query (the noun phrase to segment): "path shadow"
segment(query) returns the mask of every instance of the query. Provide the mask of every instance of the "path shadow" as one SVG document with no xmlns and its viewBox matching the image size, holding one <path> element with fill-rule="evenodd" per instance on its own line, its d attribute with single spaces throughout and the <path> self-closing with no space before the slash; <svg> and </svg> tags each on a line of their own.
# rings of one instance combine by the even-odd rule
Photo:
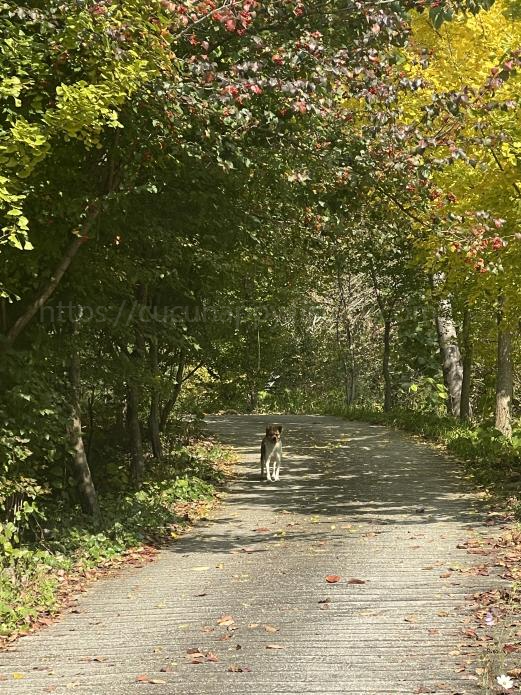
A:
<svg viewBox="0 0 521 695">
<path fill-rule="evenodd" d="M 232 445 L 243 460 L 238 467 L 236 480 L 232 483 L 222 514 L 175 547 L 176 552 L 226 552 L 246 546 L 250 551 L 256 546 L 265 548 L 266 536 L 255 530 L 256 519 L 265 511 L 288 513 L 287 522 L 296 525 L 284 527 L 286 540 L 314 541 L 323 537 L 320 523 L 350 523 L 359 529 L 354 535 L 366 532 L 369 526 L 383 532 L 388 524 L 406 526 L 421 532 L 422 527 L 437 524 L 442 532 L 449 523 L 461 530 L 462 538 L 469 528 L 483 523 L 483 512 L 464 484 L 462 470 L 455 462 L 413 442 L 400 433 L 380 426 L 320 416 L 223 416 L 207 419 L 208 427 L 223 441 Z M 259 447 L 265 423 L 272 419 L 284 425 L 284 452 L 280 482 L 270 483 L 259 480 Z M 250 529 L 237 522 L 238 510 L 248 506 L 252 521 Z M 298 528 L 311 519 L 314 527 Z"/>
</svg>

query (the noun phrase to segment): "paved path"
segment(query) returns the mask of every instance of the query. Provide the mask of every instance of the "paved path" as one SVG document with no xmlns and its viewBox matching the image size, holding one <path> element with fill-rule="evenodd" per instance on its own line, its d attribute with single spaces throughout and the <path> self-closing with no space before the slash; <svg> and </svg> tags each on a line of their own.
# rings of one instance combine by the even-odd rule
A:
<svg viewBox="0 0 521 695">
<path fill-rule="evenodd" d="M 130 694 L 179 695 L 374 694 L 423 693 L 478 693 L 476 684 L 457 668 L 467 657 L 458 647 L 468 608 L 464 597 L 493 580 L 447 571 L 448 566 L 476 564 L 457 544 L 481 529 L 475 500 L 465 492 L 458 467 L 432 451 L 382 427 L 317 416 L 276 418 L 286 427 L 285 453 L 280 483 L 258 482 L 258 448 L 266 418 L 257 416 L 212 417 L 210 425 L 222 439 L 235 445 L 242 459 L 238 479 L 214 518 L 161 553 L 160 559 L 144 568 L 124 571 L 119 577 L 98 582 L 79 600 L 80 613 L 68 614 L 54 626 L 21 640 L 14 651 L 0 655 L 0 671 L 9 681 L 0 681 L 0 693 L 19 695 L 46 693 L 89 695 Z M 341 575 L 337 584 L 325 583 L 326 575 Z M 157 683 L 136 682 L 136 676 L 146 676 Z M 13 672 L 25 674 L 14 681 Z M 353 578 L 366 583 L 348 583 Z"/>
</svg>

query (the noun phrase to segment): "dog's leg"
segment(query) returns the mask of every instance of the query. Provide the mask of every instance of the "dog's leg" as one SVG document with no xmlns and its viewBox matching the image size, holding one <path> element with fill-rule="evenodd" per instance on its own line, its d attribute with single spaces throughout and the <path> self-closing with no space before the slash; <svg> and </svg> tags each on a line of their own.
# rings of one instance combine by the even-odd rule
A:
<svg viewBox="0 0 521 695">
<path fill-rule="evenodd" d="M 281 457 L 281 453 L 282 452 L 278 451 L 275 453 L 274 474 L 274 480 L 277 481 L 279 480 L 280 471 Z"/>
<path fill-rule="evenodd" d="M 272 480 L 270 469 L 271 459 L 272 461 L 272 456 L 268 456 L 266 460 L 266 479 L 271 482 Z"/>
<path fill-rule="evenodd" d="M 265 476 L 266 468 L 266 448 L 264 442 L 262 442 L 261 445 L 261 470 L 260 479 L 263 480 Z"/>
</svg>

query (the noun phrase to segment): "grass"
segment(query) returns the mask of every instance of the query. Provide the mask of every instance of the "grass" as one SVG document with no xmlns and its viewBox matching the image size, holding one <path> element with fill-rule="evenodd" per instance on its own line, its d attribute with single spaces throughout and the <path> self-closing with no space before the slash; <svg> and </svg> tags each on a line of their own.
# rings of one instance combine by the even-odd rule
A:
<svg viewBox="0 0 521 695">
<path fill-rule="evenodd" d="M 139 490 L 123 491 L 117 495 L 100 495 L 102 522 L 96 526 L 77 510 L 53 503 L 45 511 L 45 521 L 32 538 L 15 546 L 11 551 L 0 556 L 0 641 L 4 642 L 28 631 L 39 624 L 46 624 L 67 600 L 67 595 L 91 576 L 128 559 L 145 558 L 162 542 L 174 539 L 198 516 L 204 515 L 213 502 L 230 469 L 233 459 L 230 449 L 207 441 L 178 449 L 173 457 L 149 467 L 147 479 Z"/>
</svg>

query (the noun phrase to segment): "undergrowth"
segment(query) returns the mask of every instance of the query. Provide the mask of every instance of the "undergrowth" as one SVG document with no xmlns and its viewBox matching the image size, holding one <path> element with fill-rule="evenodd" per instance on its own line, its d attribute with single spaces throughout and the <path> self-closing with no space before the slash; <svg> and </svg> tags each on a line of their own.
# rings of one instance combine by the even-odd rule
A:
<svg viewBox="0 0 521 695">
<path fill-rule="evenodd" d="M 203 442 L 189 446 L 180 447 L 167 459 L 149 466 L 147 478 L 139 490 L 128 490 L 115 494 L 100 494 L 101 520 L 97 525 L 77 509 L 56 501 L 50 501 L 41 511 L 37 526 L 21 540 L 15 531 L 0 547 L 0 637 L 5 638 L 27 631 L 35 622 L 53 614 L 59 608 L 61 592 L 69 580 L 106 565 L 121 558 L 131 549 L 137 549 L 147 544 L 156 545 L 165 539 L 174 537 L 215 495 L 225 476 L 225 468 L 232 458 L 229 450 L 210 442 Z"/>
</svg>

